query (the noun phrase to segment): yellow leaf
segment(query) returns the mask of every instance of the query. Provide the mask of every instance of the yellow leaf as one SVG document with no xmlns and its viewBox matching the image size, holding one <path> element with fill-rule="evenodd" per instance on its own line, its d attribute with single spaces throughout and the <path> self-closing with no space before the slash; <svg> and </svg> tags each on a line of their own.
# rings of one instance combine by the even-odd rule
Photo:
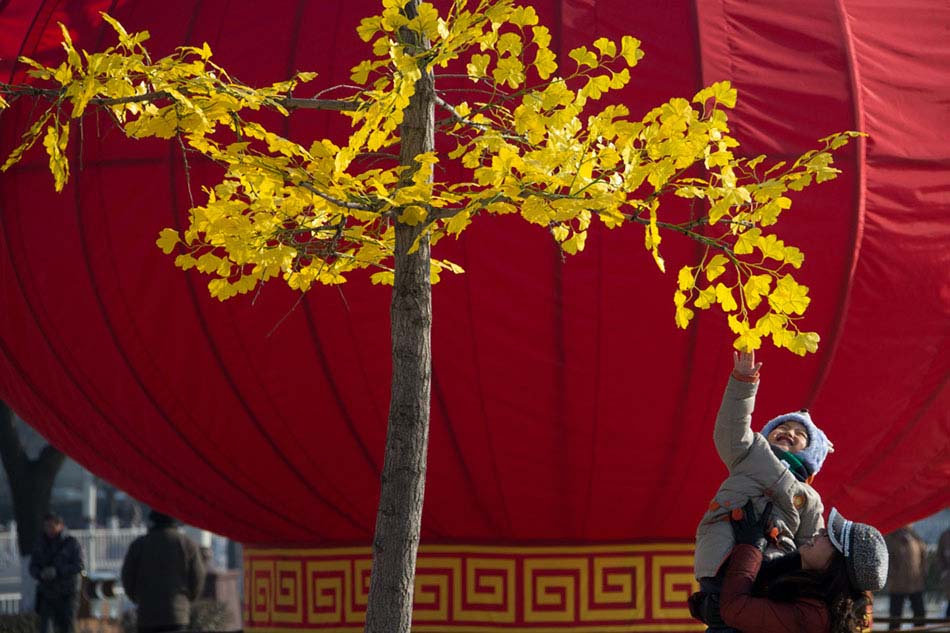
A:
<svg viewBox="0 0 950 633">
<path fill-rule="evenodd" d="M 526 199 L 522 205 L 521 210 L 521 214 L 524 219 L 530 223 L 546 226 L 550 223 L 553 218 L 554 213 L 545 200 L 534 196 Z"/>
<path fill-rule="evenodd" d="M 684 306 L 677 306 L 675 313 L 675 322 L 678 327 L 682 329 L 686 329 L 690 321 L 694 315 L 694 311 Z"/>
<path fill-rule="evenodd" d="M 510 15 L 509 20 L 512 24 L 522 28 L 526 26 L 538 24 L 538 16 L 535 9 L 532 6 L 516 7 Z"/>
<path fill-rule="evenodd" d="M 787 320 L 786 316 L 772 312 L 769 312 L 758 319 L 754 328 L 757 334 L 764 336 L 776 331 L 784 330 Z"/>
<path fill-rule="evenodd" d="M 415 226 L 424 222 L 428 215 L 427 210 L 419 205 L 408 205 L 403 210 L 399 217 L 399 221 L 412 226 Z"/>
<path fill-rule="evenodd" d="M 514 213 L 517 212 L 517 207 L 507 202 L 495 202 L 486 206 L 486 210 L 492 213 L 501 215 Z"/>
<path fill-rule="evenodd" d="M 767 274 L 752 275 L 748 278 L 743 286 L 743 290 L 747 307 L 754 310 L 761 302 L 761 296 L 769 294 L 772 276 Z"/>
<path fill-rule="evenodd" d="M 575 254 L 583 250 L 585 245 L 587 233 L 586 231 L 577 231 L 566 241 L 562 242 L 561 247 L 564 251 L 570 254 Z"/>
<path fill-rule="evenodd" d="M 772 331 L 772 337 L 773 345 L 778 348 L 783 348 L 781 347 L 789 348 L 794 338 L 793 334 L 788 329 L 780 328 Z"/>
<path fill-rule="evenodd" d="M 518 33 L 508 32 L 500 36 L 494 48 L 499 57 L 503 55 L 518 56 L 522 53 L 523 43 L 521 37 Z"/>
<path fill-rule="evenodd" d="M 486 76 L 487 74 L 487 70 L 490 59 L 489 55 L 485 54 L 474 54 L 466 67 L 466 71 L 470 79 L 476 81 Z"/>
<path fill-rule="evenodd" d="M 175 265 L 180 268 L 184 271 L 186 271 L 192 268 L 196 265 L 197 261 L 195 258 L 190 255 L 186 254 L 181 254 L 176 257 L 175 261 Z"/>
<path fill-rule="evenodd" d="M 547 49 L 551 42 L 550 30 L 544 26 L 534 26 L 532 29 L 532 42 L 541 49 Z"/>
<path fill-rule="evenodd" d="M 802 315 L 810 303 L 810 297 L 808 297 L 808 287 L 797 283 L 790 275 L 786 275 L 778 280 L 775 290 L 768 297 L 769 303 L 773 309 L 786 314 L 795 314 Z"/>
<path fill-rule="evenodd" d="M 641 42 L 636 38 L 629 36 L 623 36 L 621 42 L 621 55 L 629 67 L 634 67 L 637 63 L 644 55 L 640 47 Z"/>
<path fill-rule="evenodd" d="M 43 142 L 49 156 L 49 167 L 54 179 L 54 187 L 56 192 L 61 192 L 69 176 L 69 163 L 65 153 L 69 132 L 69 122 L 64 122 L 57 127 L 57 123 L 54 118 L 54 123 L 47 127 Z"/>
<path fill-rule="evenodd" d="M 680 290 L 685 291 L 692 289 L 695 284 L 695 278 L 692 272 L 692 268 L 688 266 L 684 266 L 679 270 L 678 277 L 678 286 Z"/>
<path fill-rule="evenodd" d="M 609 87 L 612 89 L 619 89 L 625 87 L 630 81 L 630 74 L 628 69 L 624 68 L 619 72 L 615 72 L 611 71 L 611 75 Z"/>
<path fill-rule="evenodd" d="M 598 49 L 603 56 L 613 57 L 616 56 L 617 52 L 616 44 L 607 38 L 601 37 L 593 42 L 593 46 Z"/>
<path fill-rule="evenodd" d="M 547 48 L 541 48 L 537 50 L 533 64 L 539 76 L 542 80 L 546 80 L 554 74 L 557 70 L 556 56 L 554 52 Z"/>
<path fill-rule="evenodd" d="M 418 6 L 417 10 L 418 16 L 409 22 L 408 27 L 422 34 L 432 41 L 438 37 L 439 17 L 438 11 L 430 2 L 421 2 Z"/>
<path fill-rule="evenodd" d="M 800 268 L 804 260 L 804 255 L 801 250 L 796 247 L 790 246 L 784 247 L 784 260 L 795 268 Z"/>
<path fill-rule="evenodd" d="M 715 289 L 717 302 L 721 305 L 724 311 L 729 312 L 737 309 L 738 306 L 732 294 L 732 289 L 721 283 L 717 284 Z"/>
<path fill-rule="evenodd" d="M 761 230 L 757 228 L 751 228 L 738 234 L 734 248 L 734 253 L 738 255 L 743 254 L 748 254 L 753 252 L 754 246 L 761 234 Z"/>
<path fill-rule="evenodd" d="M 500 58 L 492 72 L 492 76 L 496 83 L 501 84 L 505 84 L 509 87 L 514 89 L 524 82 L 525 78 L 524 73 L 524 66 L 518 58 L 509 56 L 508 57 Z"/>
<path fill-rule="evenodd" d="M 694 304 L 697 308 L 704 309 L 708 309 L 716 300 L 716 290 L 711 286 L 700 290 L 697 297 L 694 302 Z"/>
<path fill-rule="evenodd" d="M 178 232 L 169 228 L 165 228 L 160 233 L 160 235 L 155 244 L 167 255 L 172 253 L 175 248 L 180 242 L 180 238 Z"/>
<path fill-rule="evenodd" d="M 784 261 L 785 251 L 784 242 L 780 240 L 774 235 L 771 234 L 766 236 L 760 236 L 755 242 L 764 257 L 774 259 L 778 261 Z"/>
<path fill-rule="evenodd" d="M 609 75 L 600 75 L 589 78 L 585 86 L 581 88 L 578 92 L 579 97 L 597 100 L 606 92 L 610 90 L 611 79 Z"/>
<path fill-rule="evenodd" d="M 819 335 L 814 332 L 807 332 L 797 334 L 790 340 L 786 346 L 789 350 L 803 357 L 807 353 L 812 353 L 816 352 L 820 341 Z"/>
<path fill-rule="evenodd" d="M 734 347 L 739 350 L 748 352 L 761 347 L 761 336 L 749 327 L 747 322 L 743 320 L 739 320 L 735 315 L 730 315 L 728 319 L 730 326 L 734 333 L 739 334 L 733 343 Z"/>
<path fill-rule="evenodd" d="M 457 236 L 471 223 L 471 212 L 467 211 L 462 211 L 449 218 L 446 224 L 446 230 L 449 234 Z"/>
<path fill-rule="evenodd" d="M 592 68 L 597 67 L 597 55 L 582 45 L 570 51 L 569 56 L 572 60 L 573 58 L 579 67 L 588 66 Z"/>
<path fill-rule="evenodd" d="M 650 208 L 650 220 L 645 232 L 645 244 L 646 248 L 650 249 L 655 262 L 661 272 L 665 272 L 665 262 L 659 253 L 658 248 L 662 238 L 658 230 L 656 209 L 655 206 Z"/>
<path fill-rule="evenodd" d="M 368 79 L 369 73 L 377 67 L 377 62 L 372 60 L 363 60 L 356 66 L 351 69 L 351 81 L 360 85 L 364 85 Z"/>
<path fill-rule="evenodd" d="M 734 108 L 737 100 L 737 91 L 731 87 L 730 81 L 720 81 L 698 92 L 693 98 L 693 102 L 703 104 L 711 98 L 728 108 Z"/>
<path fill-rule="evenodd" d="M 363 18 L 357 28 L 357 34 L 363 42 L 369 42 L 372 38 L 381 28 L 381 20 L 379 15 Z"/>
<path fill-rule="evenodd" d="M 727 257 L 721 254 L 716 254 L 705 266 L 706 279 L 711 282 L 725 272 L 725 265 L 728 261 Z"/>
<path fill-rule="evenodd" d="M 215 272 L 221 263 L 221 258 L 211 253 L 206 253 L 197 259 L 196 265 L 199 272 L 208 273 Z"/>
</svg>

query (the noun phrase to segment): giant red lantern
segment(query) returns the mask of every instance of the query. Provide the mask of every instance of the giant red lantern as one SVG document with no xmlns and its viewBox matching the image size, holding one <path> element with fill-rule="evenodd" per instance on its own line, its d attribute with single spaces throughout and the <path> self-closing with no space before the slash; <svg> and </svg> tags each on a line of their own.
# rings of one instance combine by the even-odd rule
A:
<svg viewBox="0 0 950 633">
<path fill-rule="evenodd" d="M 121 139 L 108 123 L 88 116 L 66 193 L 55 195 L 40 152 L 0 178 L 0 293 L 0 396 L 78 462 L 142 500 L 247 544 L 247 628 L 360 628 L 382 457 L 389 382 L 388 293 L 362 279 L 300 297 L 277 285 L 221 304 L 208 296 L 203 278 L 179 271 L 154 245 L 159 229 L 179 223 L 189 205 L 185 175 L 175 146 Z M 690 579 L 690 539 L 705 505 L 724 473 L 710 442 L 712 421 L 731 361 L 730 334 L 716 315 L 702 314 L 686 333 L 674 330 L 671 300 L 675 279 L 657 273 L 634 232 L 595 233 L 583 254 L 564 262 L 547 235 L 503 218 L 475 223 L 460 242 L 438 245 L 468 272 L 436 285 L 431 443 L 416 616 L 419 629 L 486 626 L 515 631 L 534 627 L 629 630 L 691 626 L 682 604 Z M 635 112 L 728 78 L 741 92 L 733 123 L 748 154 L 797 155 L 834 130 L 859 129 L 869 135 L 839 157 L 840 178 L 799 195 L 780 232 L 807 253 L 801 279 L 813 289 L 808 324 L 823 336 L 819 353 L 804 359 L 766 349 L 757 420 L 807 406 L 838 448 L 815 482 L 827 505 L 888 530 L 950 503 L 950 399 L 947 392 L 950 246 L 950 8 L 925 1 L 897 7 L 859 1 L 631 3 L 622 0 L 534 1 L 564 51 L 598 36 L 637 35 L 647 55 L 623 96 Z M 16 53 L 47 59 L 56 52 L 59 20 L 86 49 L 108 44 L 98 10 L 107 10 L 131 29 L 151 31 L 151 50 L 162 55 L 178 44 L 209 42 L 220 62 L 249 84 L 280 80 L 296 70 L 318 70 L 322 86 L 341 84 L 364 50 L 353 29 L 377 4 L 275 0 L 267 3 L 182 0 L 90 2 L 35 0 L 0 4 L 0 59 L 3 81 L 19 76 Z M 298 138 L 333 133 L 326 115 L 302 113 L 283 125 Z M 4 155 L 17 141 L 28 106 L 3 116 L 0 132 Z M 666 258 L 682 264 L 692 257 L 693 244 L 669 242 Z M 196 181 L 211 171 L 195 165 Z"/>
</svg>

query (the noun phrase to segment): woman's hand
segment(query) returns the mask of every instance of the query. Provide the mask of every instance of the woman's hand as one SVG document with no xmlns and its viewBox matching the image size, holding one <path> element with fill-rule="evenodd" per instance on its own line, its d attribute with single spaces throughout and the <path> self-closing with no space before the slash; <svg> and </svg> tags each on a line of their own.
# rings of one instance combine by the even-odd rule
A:
<svg viewBox="0 0 950 633">
<path fill-rule="evenodd" d="M 764 552 L 769 542 L 770 522 L 773 506 L 771 501 L 766 504 L 761 517 L 757 518 L 751 498 L 743 508 L 733 510 L 731 516 L 731 523 L 736 544 L 749 544 L 757 547 L 760 551 Z"/>
<path fill-rule="evenodd" d="M 734 363 L 733 376 L 737 379 L 746 382 L 756 382 L 759 378 L 759 373 L 762 363 L 756 363 L 754 351 L 746 352 L 742 351 L 740 352 L 734 352 Z"/>
</svg>

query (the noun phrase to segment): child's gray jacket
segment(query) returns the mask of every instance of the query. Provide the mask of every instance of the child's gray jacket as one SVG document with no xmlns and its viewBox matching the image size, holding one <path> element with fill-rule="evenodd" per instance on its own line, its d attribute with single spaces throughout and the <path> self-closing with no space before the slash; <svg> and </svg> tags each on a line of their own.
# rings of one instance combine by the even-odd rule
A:
<svg viewBox="0 0 950 633">
<path fill-rule="evenodd" d="M 778 531 L 778 549 L 785 552 L 793 551 L 824 527 L 822 502 L 819 495 L 809 484 L 798 481 L 788 467 L 776 457 L 765 437 L 751 430 L 751 416 L 758 384 L 745 382 L 730 377 L 717 418 L 714 430 L 714 442 L 720 457 L 731 473 L 720 487 L 697 528 L 694 570 L 696 578 L 714 577 L 735 544 L 729 518 L 731 510 L 742 507 L 751 497 L 757 513 L 761 512 L 768 501 L 774 502 L 772 520 Z"/>
</svg>

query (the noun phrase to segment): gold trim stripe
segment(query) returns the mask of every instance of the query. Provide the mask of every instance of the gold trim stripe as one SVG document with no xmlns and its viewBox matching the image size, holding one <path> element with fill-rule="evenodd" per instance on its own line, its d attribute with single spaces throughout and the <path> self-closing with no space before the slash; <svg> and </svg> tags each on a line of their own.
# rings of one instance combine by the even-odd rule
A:
<svg viewBox="0 0 950 633">
<path fill-rule="evenodd" d="M 534 547 L 443 545 L 420 546 L 417 562 L 413 629 L 419 633 L 620 633 L 702 631 L 703 626 L 690 618 L 685 602 L 689 593 L 697 588 L 692 576 L 692 544 L 677 543 L 648 543 L 569 547 Z M 364 627 L 371 563 L 371 548 L 271 549 L 245 548 L 245 632 L 250 633 L 294 633 L 298 631 L 357 633 Z"/>
</svg>

